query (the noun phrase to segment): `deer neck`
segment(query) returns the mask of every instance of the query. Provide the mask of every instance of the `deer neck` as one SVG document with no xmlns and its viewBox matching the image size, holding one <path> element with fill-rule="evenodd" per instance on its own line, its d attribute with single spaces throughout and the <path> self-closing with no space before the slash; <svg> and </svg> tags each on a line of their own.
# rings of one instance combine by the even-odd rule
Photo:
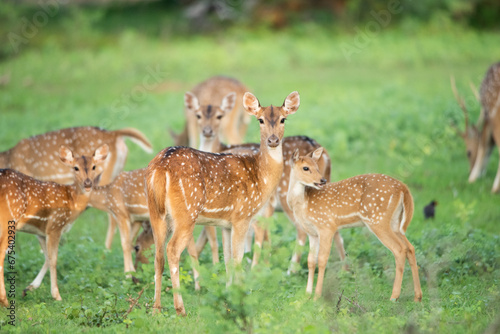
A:
<svg viewBox="0 0 500 334">
<path fill-rule="evenodd" d="M 257 155 L 257 159 L 259 178 L 263 181 L 265 185 L 270 187 L 272 191 L 276 188 L 283 172 L 283 161 L 282 144 L 281 141 L 277 148 L 272 149 L 268 148 L 266 144 L 261 143 L 259 152 Z"/>
<path fill-rule="evenodd" d="M 293 208 L 294 213 L 298 208 L 303 208 L 306 202 L 306 197 L 305 192 L 306 188 L 305 185 L 298 181 L 295 177 L 292 172 L 290 175 L 289 186 L 287 194 L 287 202 L 290 207 Z"/>
<path fill-rule="evenodd" d="M 199 150 L 207 152 L 218 153 L 221 151 L 221 144 L 220 140 L 218 136 L 215 136 L 212 140 L 208 140 L 205 136 L 201 135 L 200 136 L 200 143 Z"/>
<path fill-rule="evenodd" d="M 64 186 L 68 188 L 67 189 L 70 200 L 70 205 L 73 210 L 78 211 L 84 211 L 87 206 L 89 202 L 92 191 L 88 192 L 82 189 L 79 185 L 73 184 L 74 185 L 70 185 Z"/>
</svg>

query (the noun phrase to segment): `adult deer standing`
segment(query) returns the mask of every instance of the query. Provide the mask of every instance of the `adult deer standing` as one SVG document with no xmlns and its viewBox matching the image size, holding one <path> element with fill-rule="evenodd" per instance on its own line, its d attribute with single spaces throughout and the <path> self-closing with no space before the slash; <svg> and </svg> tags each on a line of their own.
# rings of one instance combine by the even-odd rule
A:
<svg viewBox="0 0 500 334">
<path fill-rule="evenodd" d="M 185 95 L 185 109 L 197 119 L 200 139 L 200 150 L 216 153 L 225 152 L 240 154 L 256 154 L 259 149 L 259 144 L 254 143 L 227 145 L 221 143 L 219 133 L 225 117 L 234 107 L 236 95 L 233 91 L 223 98 L 219 108 L 200 104 L 199 99 L 193 94 L 188 91 Z M 300 150 L 298 154 L 304 155 L 321 146 L 312 139 L 305 136 L 294 136 L 283 138 L 283 153 L 284 167 L 275 198 L 261 214 L 265 217 L 271 217 L 275 208 L 283 210 L 297 230 L 297 244 L 292 258 L 289 272 L 294 272 L 301 256 L 301 249 L 305 244 L 307 235 L 295 220 L 292 212 L 286 201 L 290 176 L 290 166 L 289 161 L 296 149 Z M 218 263 L 218 251 L 215 227 L 205 226 L 196 244 L 198 254 L 202 250 L 208 240 L 212 250 L 213 261 Z M 268 230 L 256 221 L 252 225 L 255 232 L 255 244 L 257 248 L 252 261 L 252 266 L 257 265 L 259 258 L 259 250 L 265 241 L 270 242 Z M 318 164 L 323 176 L 330 181 L 331 161 L 325 150 Z M 340 234 L 336 233 L 334 237 L 337 250 L 341 260 L 345 260 L 345 252 Z"/>
<path fill-rule="evenodd" d="M 333 235 L 342 227 L 365 226 L 393 253 L 396 263 L 396 271 L 391 300 L 398 300 L 400 293 L 405 263 L 407 258 L 412 271 L 415 294 L 415 301 L 421 301 L 422 296 L 414 248 L 405 236 L 407 228 L 411 221 L 413 213 L 413 199 L 406 185 L 395 179 L 381 174 L 370 174 L 358 176 L 334 183 L 327 183 L 318 169 L 317 163 L 324 149 L 319 148 L 307 156 L 299 156 L 298 151 L 293 155 L 287 200 L 295 216 L 309 236 L 310 250 L 308 258 L 309 271 L 306 291 L 312 294 L 316 262 L 319 269 L 315 293 L 316 297 L 321 296 L 325 270 L 331 247 Z"/>
<path fill-rule="evenodd" d="M 4 271 L 3 266 L 6 250 L 12 242 L 16 232 L 20 231 L 35 234 L 45 255 L 45 263 L 36 278 L 24 291 L 35 289 L 39 287 L 48 269 L 50 268 L 51 286 L 51 293 L 54 299 L 61 300 L 61 298 L 57 284 L 57 273 L 56 269 L 59 241 L 62 233 L 67 232 L 80 214 L 86 209 L 93 186 L 98 182 L 99 175 L 96 167 L 104 162 L 108 154 L 108 145 L 105 144 L 97 149 L 92 156 L 75 157 L 70 149 L 62 146 L 59 151 L 61 161 L 67 166 L 73 169 L 75 181 L 73 185 L 62 185 L 54 182 L 40 181 L 11 169 L 0 169 L 0 303 L 7 306 L 7 299 L 4 282 Z M 16 251 L 11 248 L 8 255 L 12 255 Z"/>
<path fill-rule="evenodd" d="M 219 106 L 224 97 L 233 92 L 235 93 L 235 101 L 242 101 L 243 94 L 249 90 L 240 82 L 233 78 L 222 76 L 215 76 L 206 80 L 194 87 L 191 91 L 198 99 L 201 105 L 203 105 L 215 108 Z M 241 103 L 234 104 L 222 122 L 221 129 L 221 134 L 224 140 L 232 144 L 237 144 L 242 143 L 247 130 L 250 118 L 244 110 Z M 185 109 L 186 123 L 184 131 L 178 135 L 172 134 L 176 145 L 198 147 L 199 131 L 197 120 L 194 114 Z"/>
<path fill-rule="evenodd" d="M 73 170 L 59 162 L 58 151 L 61 145 L 65 146 L 77 155 L 82 156 L 91 156 L 96 149 L 104 144 L 108 145 L 109 151 L 108 158 L 101 164 L 97 166 L 97 173 L 101 173 L 100 184 L 105 185 L 110 183 L 123 169 L 127 158 L 128 149 L 123 138 L 128 138 L 139 145 L 145 152 L 152 153 L 152 147 L 149 141 L 138 129 L 128 128 L 112 131 L 108 131 L 100 128 L 87 126 L 62 129 L 35 136 L 22 140 L 12 148 L 0 154 L 0 168 L 11 168 L 40 180 L 57 182 L 63 184 L 71 184 L 74 180 Z M 109 225 L 105 245 L 110 250 L 116 225 L 115 221 L 109 217 Z"/>
<path fill-rule="evenodd" d="M 483 174 L 486 168 L 488 160 L 495 144 L 500 148 L 500 63 L 496 63 L 489 68 L 482 82 L 478 98 L 482 106 L 480 115 L 477 125 L 470 124 L 469 117 L 465 103 L 462 97 L 458 94 L 454 79 L 451 77 L 451 84 L 453 92 L 465 116 L 465 132 L 458 132 L 465 142 L 470 167 L 469 182 L 473 182 Z M 500 162 L 492 189 L 493 193 L 500 191 Z"/>
<path fill-rule="evenodd" d="M 173 234 L 167 246 L 167 256 L 174 293 L 174 304 L 177 314 L 186 314 L 179 288 L 179 257 L 192 238 L 195 223 L 223 226 L 224 256 L 227 271 L 231 268 L 230 262 L 241 263 L 244 249 L 244 240 L 251 220 L 267 202 L 277 187 L 283 170 L 282 142 L 285 119 L 296 112 L 300 103 L 299 94 L 293 91 L 285 100 L 281 107 L 262 107 L 255 96 L 247 92 L 243 98 L 243 104 L 247 112 L 257 118 L 260 123 L 261 142 L 259 154 L 244 156 L 240 155 L 208 153 L 185 147 L 172 147 L 164 149 L 152 160 L 147 168 L 146 183 L 150 217 L 155 243 L 155 310 L 161 310 L 161 282 L 165 262 L 164 258 L 165 244 L 168 229 L 172 230 Z M 167 226 L 166 217 L 171 227 Z"/>
</svg>

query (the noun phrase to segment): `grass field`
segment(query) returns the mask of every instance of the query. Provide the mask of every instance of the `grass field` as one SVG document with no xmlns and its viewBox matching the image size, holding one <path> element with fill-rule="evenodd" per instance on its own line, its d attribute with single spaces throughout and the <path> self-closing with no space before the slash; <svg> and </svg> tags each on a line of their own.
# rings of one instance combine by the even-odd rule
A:
<svg viewBox="0 0 500 334">
<path fill-rule="evenodd" d="M 153 265 L 146 265 L 135 275 L 143 281 L 137 285 L 125 278 L 118 235 L 110 252 L 103 247 L 108 218 L 94 209 L 85 211 L 61 242 L 58 261 L 58 280 L 63 302 L 52 300 L 48 274 L 40 288 L 21 299 L 21 291 L 33 280 L 44 262 L 36 237 L 21 233 L 17 235 L 16 327 L 9 326 L 6 309 L 0 310 L 0 329 L 18 333 L 75 332 L 157 332 L 200 333 L 204 332 L 311 333 L 341 332 L 352 333 L 481 333 L 500 316 L 500 245 L 499 240 L 500 198 L 490 193 L 498 162 L 498 151 L 494 151 L 485 177 L 472 184 L 467 183 L 468 166 L 464 146 L 450 125 L 453 120 L 462 127 L 463 117 L 450 90 L 449 76 L 453 74 L 475 117 L 480 109 L 468 87 L 469 80 L 478 86 L 488 66 L 500 56 L 499 33 L 477 32 L 439 22 L 422 27 L 413 25 L 383 28 L 347 59 L 341 45 L 354 45 L 357 35 L 308 24 L 276 32 L 258 28 L 251 30 L 234 28 L 208 35 L 176 35 L 170 31 L 153 35 L 136 28 L 110 29 L 91 25 L 88 13 L 81 16 L 81 28 L 56 29 L 47 25 L 14 55 L 0 62 L 0 74 L 11 73 L 10 82 L 0 88 L 0 150 L 6 150 L 25 137 L 70 126 L 95 125 L 113 129 L 133 126 L 147 134 L 157 152 L 173 143 L 166 130 L 183 127 L 183 93 L 211 75 L 224 74 L 236 77 L 250 87 L 263 105 L 280 104 L 293 89 L 301 92 L 301 109 L 287 121 L 286 135 L 309 135 L 325 147 L 332 157 L 332 180 L 337 180 L 363 173 L 377 172 L 394 176 L 408 184 L 414 196 L 416 213 L 406 235 L 416 248 L 424 297 L 421 304 L 414 303 L 410 269 L 406 266 L 401 299 L 395 303 L 389 301 L 394 275 L 394 260 L 390 252 L 366 229 L 342 230 L 351 272 L 344 272 L 335 252 L 329 259 L 323 299 L 314 302 L 305 293 L 307 272 L 306 255 L 302 260 L 302 270 L 296 275 L 286 276 L 295 236 L 293 228 L 281 212 L 270 220 L 272 239 L 269 262 L 252 271 L 247 268 L 243 284 L 226 289 L 223 265 L 212 266 L 208 250 L 201 255 L 202 289 L 198 294 L 193 289 L 189 258 L 184 257 L 181 277 L 188 317 L 175 317 L 171 291 L 162 293 L 164 313 L 152 317 Z M 127 170 L 143 167 L 153 158 L 130 142 Z M 423 221 L 422 208 L 433 199 L 440 201 L 434 221 Z M 249 128 L 248 141 L 258 141 L 258 126 L 255 120 Z M 146 288 L 136 307 L 126 316 L 130 301 Z M 127 23 L 116 19 L 109 22 L 119 28 Z M 168 272 L 164 274 L 164 288 L 170 285 Z"/>
</svg>

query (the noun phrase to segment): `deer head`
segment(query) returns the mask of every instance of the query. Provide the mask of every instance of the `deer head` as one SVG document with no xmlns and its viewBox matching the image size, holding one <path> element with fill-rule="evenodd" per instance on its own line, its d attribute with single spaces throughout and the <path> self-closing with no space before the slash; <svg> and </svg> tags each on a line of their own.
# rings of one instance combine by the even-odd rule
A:
<svg viewBox="0 0 500 334">
<path fill-rule="evenodd" d="M 66 165 L 73 168 L 75 175 L 75 183 L 79 185 L 84 192 L 90 192 L 94 185 L 98 184 L 100 176 L 96 170 L 96 165 L 102 163 L 107 157 L 109 150 L 108 144 L 104 144 L 104 145 L 96 149 L 91 159 L 84 156 L 74 157 L 73 152 L 65 146 L 61 146 L 59 151 L 60 155 L 60 160 Z"/>
<path fill-rule="evenodd" d="M 289 94 L 281 107 L 270 106 L 263 108 L 257 98 L 253 94 L 246 92 L 243 97 L 243 103 L 244 107 L 249 114 L 255 116 L 258 120 L 260 124 L 261 144 L 261 149 L 265 148 L 272 151 L 279 147 L 281 149 L 281 143 L 284 133 L 284 124 L 287 117 L 297 111 L 300 105 L 300 100 L 299 93 L 295 91 Z M 283 159 L 280 151 L 280 155 L 279 159 Z"/>
<path fill-rule="evenodd" d="M 295 178 L 299 182 L 305 186 L 314 187 L 312 188 L 318 189 L 322 188 L 326 184 L 327 180 L 323 176 L 320 171 L 318 167 L 318 162 L 323 152 L 323 148 L 321 147 L 303 157 L 299 157 L 299 150 L 297 149 L 294 153 L 291 160 L 291 177 Z"/>
<path fill-rule="evenodd" d="M 208 150 L 207 146 L 212 144 L 219 134 L 220 130 L 221 122 L 224 116 L 233 110 L 236 100 L 236 93 L 232 92 L 228 94 L 223 98 L 220 106 L 206 105 L 200 105 L 199 101 L 195 95 L 190 92 L 186 92 L 184 99 L 186 110 L 196 116 L 197 121 L 200 131 L 200 148 L 203 150 Z"/>
</svg>

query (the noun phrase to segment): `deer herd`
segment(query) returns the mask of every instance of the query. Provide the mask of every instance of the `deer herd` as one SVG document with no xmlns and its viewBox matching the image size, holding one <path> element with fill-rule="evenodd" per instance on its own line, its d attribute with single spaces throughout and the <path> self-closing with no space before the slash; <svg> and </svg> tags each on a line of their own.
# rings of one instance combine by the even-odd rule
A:
<svg viewBox="0 0 500 334">
<path fill-rule="evenodd" d="M 381 174 L 358 175 L 345 180 L 330 183 L 331 160 L 327 151 L 314 140 L 305 136 L 284 137 L 285 121 L 300 108 L 299 92 L 291 92 L 280 106 L 262 106 L 258 99 L 238 80 L 218 75 L 202 82 L 184 96 L 186 126 L 181 134 L 172 133 L 176 146 L 164 148 L 143 168 L 131 171 L 123 171 L 128 151 L 124 139 L 129 138 L 147 152 L 152 152 L 152 145 L 141 132 L 133 128 L 111 131 L 93 127 L 76 127 L 46 133 L 22 140 L 12 148 L 0 154 L 0 211 L 0 304 L 9 306 L 4 281 L 4 261 L 16 232 L 21 231 L 36 235 L 46 259 L 39 273 L 22 294 L 39 287 L 46 273 L 50 268 L 51 292 L 53 299 L 61 300 L 57 282 L 57 255 L 61 235 L 69 230 L 80 214 L 90 206 L 108 214 L 109 225 L 105 245 L 109 249 L 117 226 L 123 252 L 124 272 L 130 277 L 140 262 L 149 261 L 142 251 L 155 244 L 154 309 L 161 312 L 161 290 L 166 254 L 173 290 L 174 305 L 177 314 L 186 315 L 180 288 L 180 255 L 186 247 L 194 262 L 193 273 L 196 289 L 201 289 L 198 274 L 198 258 L 206 243 L 210 243 L 213 263 L 220 261 L 216 227 L 221 228 L 223 255 L 226 267 L 228 285 L 237 279 L 245 249 L 249 247 L 253 232 L 255 240 L 252 268 L 259 262 L 259 248 L 270 239 L 266 221 L 277 210 L 283 211 L 297 230 L 296 246 L 291 258 L 288 274 L 295 272 L 300 264 L 301 250 L 309 237 L 308 274 L 306 292 L 312 294 L 316 265 L 319 270 L 314 297 L 321 297 L 325 271 L 333 242 L 342 261 L 346 256 L 339 229 L 365 225 L 394 255 L 396 268 L 391 300 L 399 299 L 406 259 L 409 263 L 413 278 L 415 301 L 421 301 L 422 297 L 415 250 L 405 235 L 414 211 L 412 196 L 407 186 L 394 178 Z M 473 89 L 482 107 L 478 125 L 471 124 L 466 104 L 459 94 L 452 77 L 452 90 L 465 116 L 465 132 L 458 131 L 465 142 L 470 166 L 469 182 L 473 182 L 484 173 L 488 159 L 495 144 L 500 146 L 500 62 L 489 67 L 478 93 Z M 260 127 L 260 143 L 242 143 L 251 117 L 258 119 Z M 493 192 L 500 191 L 500 165 L 492 187 Z M 195 225 L 204 225 L 197 241 L 193 234 Z M 136 261 L 131 260 L 135 249 Z"/>
</svg>

